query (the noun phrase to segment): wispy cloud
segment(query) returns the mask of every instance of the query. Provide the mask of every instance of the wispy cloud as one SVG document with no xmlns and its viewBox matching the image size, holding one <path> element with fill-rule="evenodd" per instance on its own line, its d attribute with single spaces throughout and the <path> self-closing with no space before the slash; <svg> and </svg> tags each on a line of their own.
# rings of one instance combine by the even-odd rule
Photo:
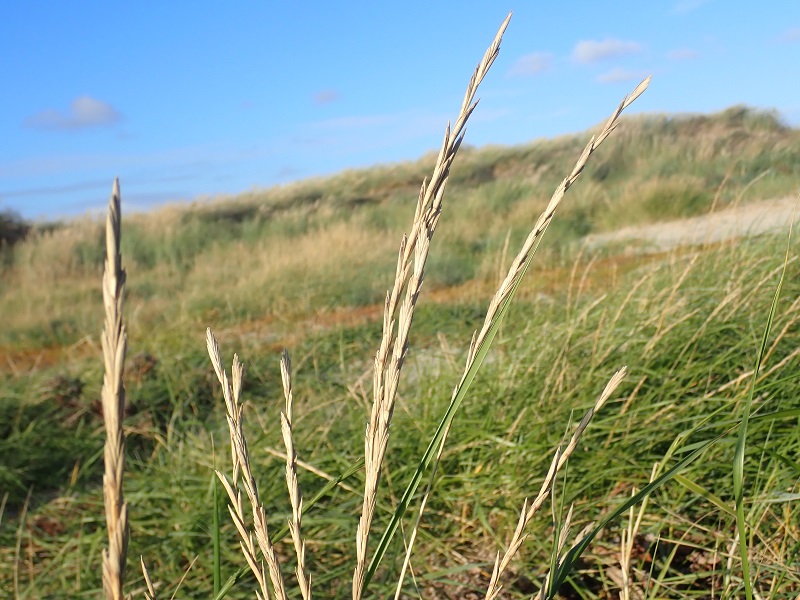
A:
<svg viewBox="0 0 800 600">
<path fill-rule="evenodd" d="M 33 196 L 66 194 L 76 192 L 94 190 L 109 187 L 109 181 L 107 180 L 100 180 L 86 181 L 54 186 L 46 186 L 7 190 L 0 191 L 0 196 L 7 198 L 21 198 Z"/>
<path fill-rule="evenodd" d="M 609 38 L 602 40 L 583 40 L 578 42 L 573 50 L 572 55 L 573 59 L 577 62 L 586 64 L 596 62 L 602 60 L 641 52 L 642 47 L 639 43 L 632 41 L 627 41 L 616 39 Z"/>
<path fill-rule="evenodd" d="M 334 89 L 324 89 L 316 92 L 313 97 L 314 103 L 320 105 L 324 105 L 332 103 L 337 101 L 340 99 L 340 95 L 338 91 Z"/>
<path fill-rule="evenodd" d="M 530 76 L 539 74 L 551 68 L 553 57 L 552 53 L 544 52 L 535 52 L 522 56 L 513 63 L 508 72 L 508 76 L 514 77 L 525 76 Z"/>
<path fill-rule="evenodd" d="M 68 153 L 23 157 L 0 162 L 0 180 L 6 178 L 10 181 L 32 178 L 39 179 L 61 174 L 75 174 L 81 172 L 97 172 L 123 174 L 127 172 L 134 172 L 150 178 L 158 177 L 166 181 L 173 181 L 185 177 L 189 178 L 208 173 L 211 166 L 221 164 L 232 164 L 255 157 L 270 156 L 280 156 L 280 147 L 270 151 L 243 148 L 220 143 L 210 143 L 170 148 L 152 152 L 132 153 L 104 152 L 88 153 Z M 160 170 L 153 174 L 154 169 Z"/>
<path fill-rule="evenodd" d="M 397 117 L 392 115 L 358 115 L 354 116 L 348 116 L 338 117 L 312 122 L 308 126 L 313 129 L 324 129 L 328 130 L 335 129 L 359 129 L 380 126 L 396 120 Z"/>
<path fill-rule="evenodd" d="M 678 15 L 686 14 L 692 12 L 709 3 L 712 0 L 678 0 L 673 6 L 671 12 Z"/>
<path fill-rule="evenodd" d="M 793 27 L 786 30 L 778 37 L 778 41 L 786 43 L 793 43 L 800 42 L 800 27 Z"/>
<path fill-rule="evenodd" d="M 35 129 L 50 130 L 76 130 L 94 127 L 114 125 L 122 119 L 122 114 L 109 103 L 87 96 L 79 96 L 72 101 L 68 109 L 64 112 L 54 109 L 47 109 L 34 114 L 24 120 L 24 126 Z"/>
<path fill-rule="evenodd" d="M 692 49 L 688 48 L 678 48 L 668 52 L 667 57 L 669 60 L 678 61 L 692 60 L 697 58 L 700 56 L 698 52 Z"/>
<path fill-rule="evenodd" d="M 302 175 L 304 171 L 301 169 L 292 165 L 283 165 L 275 172 L 275 177 L 279 179 L 287 179 L 296 178 Z"/>
<path fill-rule="evenodd" d="M 405 111 L 396 113 L 369 115 L 352 115 L 303 123 L 285 142 L 290 146 L 303 149 L 306 153 L 310 147 L 315 151 L 326 152 L 330 149 L 335 149 L 338 156 L 392 147 L 412 140 L 430 137 L 435 139 L 440 136 L 449 115 L 415 111 Z M 438 140 L 432 144 L 439 144 Z"/>
<path fill-rule="evenodd" d="M 615 83 L 626 82 L 634 80 L 641 80 L 647 77 L 647 73 L 640 71 L 633 71 L 618 67 L 599 75 L 596 80 L 601 83 Z"/>
</svg>

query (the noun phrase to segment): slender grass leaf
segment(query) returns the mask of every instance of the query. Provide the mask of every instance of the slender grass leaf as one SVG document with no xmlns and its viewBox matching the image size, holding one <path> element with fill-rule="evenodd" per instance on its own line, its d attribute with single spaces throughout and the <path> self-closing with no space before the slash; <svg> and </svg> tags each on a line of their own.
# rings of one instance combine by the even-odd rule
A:
<svg viewBox="0 0 800 600">
<path fill-rule="evenodd" d="M 577 563 L 581 555 L 600 531 L 615 519 L 673 478 L 681 470 L 699 458 L 708 448 L 722 439 L 724 433 L 714 438 L 705 442 L 696 450 L 683 458 L 667 471 L 655 479 L 604 518 L 584 537 L 568 551 L 559 565 L 556 573 L 552 580 L 551 590 L 558 590 Z M 550 599 L 553 596 L 545 596 Z"/>
<path fill-rule="evenodd" d="M 340 483 L 348 479 L 357 472 L 364 466 L 364 458 L 361 457 L 346 471 L 336 478 L 331 480 L 324 486 L 309 500 L 303 502 L 304 514 L 331 491 L 336 486 Z M 273 544 L 283 539 L 289 532 L 288 524 L 270 538 Z"/>
<path fill-rule="evenodd" d="M 676 474 L 674 477 L 675 481 L 682 485 L 699 496 L 705 499 L 730 516 L 735 517 L 735 512 L 720 498 L 695 482 L 680 474 Z"/>
<path fill-rule="evenodd" d="M 221 562 L 220 549 L 221 545 L 220 538 L 220 517 L 219 512 L 220 508 L 218 488 L 218 478 L 216 475 L 217 468 L 214 442 L 213 435 L 211 439 L 212 445 L 212 453 L 214 470 L 211 475 L 212 497 L 212 504 L 213 508 L 212 515 L 212 519 L 213 563 L 213 589 L 215 597 L 220 593 L 221 587 Z"/>
<path fill-rule="evenodd" d="M 776 289 L 773 296 L 753 372 L 738 434 L 733 463 L 733 483 L 739 542 L 740 557 L 742 565 L 742 576 L 747 600 L 752 600 L 753 596 L 752 582 L 750 576 L 748 553 L 747 530 L 744 512 L 744 458 L 748 426 L 754 396 L 758 380 L 758 374 L 767 350 L 768 342 L 789 261 L 789 256 L 791 247 L 792 227 L 790 226 L 784 262 Z"/>
</svg>

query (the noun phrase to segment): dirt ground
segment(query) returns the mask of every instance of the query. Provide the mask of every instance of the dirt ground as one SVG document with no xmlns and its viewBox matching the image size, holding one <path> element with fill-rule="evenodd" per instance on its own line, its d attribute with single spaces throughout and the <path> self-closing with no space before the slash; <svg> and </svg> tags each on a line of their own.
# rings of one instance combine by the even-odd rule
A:
<svg viewBox="0 0 800 600">
<path fill-rule="evenodd" d="M 633 249 L 645 249 L 656 252 L 665 251 L 681 246 L 720 242 L 734 238 L 773 232 L 788 231 L 790 223 L 800 215 L 800 197 L 788 197 L 779 199 L 767 200 L 744 204 L 700 216 L 648 225 L 628 227 L 610 233 L 589 235 L 585 240 L 589 248 L 613 245 L 629 246 Z"/>
</svg>

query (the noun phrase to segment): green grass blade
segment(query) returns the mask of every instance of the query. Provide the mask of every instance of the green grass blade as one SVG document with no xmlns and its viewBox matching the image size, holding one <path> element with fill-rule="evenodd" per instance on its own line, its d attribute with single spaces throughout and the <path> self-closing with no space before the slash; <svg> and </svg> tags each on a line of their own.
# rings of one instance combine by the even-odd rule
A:
<svg viewBox="0 0 800 600">
<path fill-rule="evenodd" d="M 237 570 L 226 582 L 222 587 L 218 593 L 212 598 L 215 600 L 222 600 L 233 587 L 250 569 L 243 567 Z"/>
<path fill-rule="evenodd" d="M 357 460 L 349 469 L 341 474 L 336 478 L 330 481 L 324 486 L 320 490 L 316 495 L 309 500 L 303 502 L 304 513 L 329 493 L 335 486 L 349 478 L 364 467 L 364 457 Z M 289 532 L 288 524 L 271 537 L 272 543 L 276 543 L 284 538 Z"/>
<path fill-rule="evenodd" d="M 752 600 L 753 592 L 747 553 L 748 548 L 747 537 L 747 529 L 744 512 L 744 458 L 748 425 L 759 372 L 768 344 L 768 340 L 776 312 L 788 264 L 791 245 L 792 231 L 790 226 L 783 268 L 772 300 L 752 376 L 741 422 L 738 433 L 733 463 L 733 483 L 740 556 L 742 564 L 742 575 L 747 600 Z"/>
<path fill-rule="evenodd" d="M 213 508 L 212 515 L 213 565 L 213 590 L 215 597 L 220 593 L 221 587 L 220 527 L 218 480 L 216 474 L 217 468 L 214 442 L 213 435 L 211 439 L 212 447 L 212 453 L 214 470 L 211 475 L 212 497 Z"/>
<path fill-rule="evenodd" d="M 438 449 L 446 440 L 446 435 L 457 411 L 463 401 L 481 366 L 508 311 L 518 287 L 529 267 L 543 235 L 547 228 L 546 224 L 526 260 L 520 277 L 516 281 L 507 297 L 501 305 L 495 318 L 478 348 L 474 360 L 464 374 L 460 383 L 456 386 L 451 401 L 434 434 L 395 510 L 389 523 L 383 533 L 366 573 L 364 587 L 368 585 L 388 549 L 390 543 L 421 482 L 423 474 L 433 461 Z"/>
<path fill-rule="evenodd" d="M 551 487 L 551 498 L 553 514 L 553 542 L 550 560 L 550 573 L 555 573 L 558 565 L 559 557 L 559 545 L 561 529 L 563 525 L 563 499 L 566 495 L 566 491 L 562 495 L 557 510 L 555 504 L 555 491 L 557 487 L 558 472 L 556 472 Z M 552 579 L 548 580 L 548 588 L 552 589 Z M 565 488 L 566 486 L 566 471 L 565 473 Z M 569 466 L 567 462 L 565 469 Z"/>
<path fill-rule="evenodd" d="M 675 481 L 687 488 L 698 496 L 703 498 L 718 508 L 723 512 L 731 516 L 735 516 L 734 511 L 719 497 L 700 485 L 684 476 L 677 473 L 674 477 Z"/>
<path fill-rule="evenodd" d="M 568 551 L 559 565 L 556 573 L 552 579 L 550 590 L 558 590 L 575 566 L 581 555 L 600 531 L 615 519 L 673 478 L 684 468 L 701 456 L 708 448 L 725 437 L 727 432 L 701 444 L 696 450 L 683 458 L 667 471 L 651 482 L 604 518 L 579 542 Z M 544 598 L 553 598 L 550 594 Z"/>
<path fill-rule="evenodd" d="M 787 457 L 777 453 L 770 449 L 766 447 L 765 451 L 767 454 L 785 466 L 788 470 L 793 472 L 795 477 L 800 478 L 800 463 L 793 461 Z"/>
<path fill-rule="evenodd" d="M 794 409 L 785 409 L 777 411 L 768 412 L 751 415 L 749 419 L 750 422 L 770 421 L 774 421 L 786 419 L 795 419 L 800 416 L 800 408 Z M 710 425 L 704 425 L 700 430 L 716 429 L 720 427 L 728 427 L 732 425 L 739 425 L 742 419 L 727 419 L 723 421 L 719 421 Z M 714 411 L 717 413 L 720 411 Z"/>
</svg>

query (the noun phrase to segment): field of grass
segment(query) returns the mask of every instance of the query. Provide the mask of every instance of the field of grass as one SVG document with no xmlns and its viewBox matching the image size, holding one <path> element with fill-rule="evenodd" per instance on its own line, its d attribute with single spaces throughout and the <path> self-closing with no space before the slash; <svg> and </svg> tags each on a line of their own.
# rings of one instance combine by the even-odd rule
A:
<svg viewBox="0 0 800 600">
<path fill-rule="evenodd" d="M 553 221 L 459 412 L 439 464 L 403 592 L 409 598 L 482 598 L 490 582 L 495 555 L 509 544 L 524 499 L 537 495 L 553 456 L 616 370 L 627 364 L 625 380 L 594 418 L 555 484 L 552 499 L 529 523 L 529 537 L 503 577 L 503 598 L 532 597 L 551 567 L 557 530 L 573 504 L 572 535 L 608 516 L 651 480 L 712 443 L 632 512 L 607 524 L 558 590 L 566 598 L 616 598 L 630 576 L 630 598 L 745 597 L 738 532 L 744 530 L 751 579 L 760 598 L 795 598 L 800 592 L 800 268 L 797 244 L 784 233 L 646 255 L 582 250 L 581 238 L 591 232 L 697 214 L 722 206 L 797 193 L 800 178 L 800 131 L 783 126 L 774 115 L 734 108 L 712 116 L 627 118 L 599 149 Z M 146 588 L 137 561 L 143 555 L 161 597 L 204 598 L 245 564 L 214 468 L 228 472 L 230 435 L 216 375 L 206 354 L 205 327 L 213 326 L 226 367 L 235 351 L 244 363 L 243 397 L 250 458 L 274 535 L 290 518 L 280 414 L 284 409 L 279 353 L 285 346 L 293 358 L 294 433 L 300 487 L 307 499 L 351 468 L 364 453 L 364 428 L 371 412 L 374 354 L 381 341 L 383 302 L 423 179 L 433 170 L 436 155 L 413 163 L 371 168 L 220 201 L 124 217 L 121 253 L 128 273 L 124 317 L 128 330 L 125 497 L 130 507 L 127 591 L 139 598 Z M 105 253 L 103 224 L 87 221 L 35 226 L 25 240 L 1 249 L 0 307 L 0 593 L 9 598 L 98 597 L 102 589 L 100 555 L 107 543 L 102 489 L 103 441 L 100 281 Z M 437 428 L 463 371 L 471 335 L 482 326 L 488 302 L 526 236 L 592 132 L 513 148 L 462 149 L 454 165 L 416 313 L 376 504 L 375 531 L 386 527 Z M 317 597 L 348 597 L 355 560 L 355 533 L 364 494 L 363 468 L 343 479 L 303 514 L 306 559 Z M 393 595 L 415 515 L 410 510 L 372 583 L 368 597 Z M 297 560 L 289 537 L 275 545 L 288 581 Z M 246 571 L 228 593 L 228 598 L 252 598 L 256 579 Z M 744 451 L 741 500 L 734 481 L 737 445 Z M 749 415 L 745 446 L 741 433 L 742 416 Z"/>
</svg>

